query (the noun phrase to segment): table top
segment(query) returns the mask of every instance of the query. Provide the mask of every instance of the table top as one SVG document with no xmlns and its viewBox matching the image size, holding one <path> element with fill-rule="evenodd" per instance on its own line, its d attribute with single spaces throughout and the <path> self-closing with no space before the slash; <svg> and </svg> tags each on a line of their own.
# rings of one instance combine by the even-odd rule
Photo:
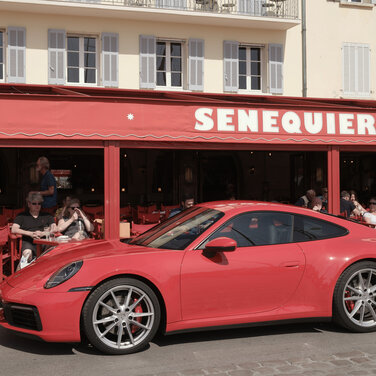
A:
<svg viewBox="0 0 376 376">
<path fill-rule="evenodd" d="M 267 0 L 275 3 L 283 2 L 287 1 L 285 0 Z"/>
<path fill-rule="evenodd" d="M 44 245 L 55 245 L 62 244 L 62 242 L 58 242 L 57 240 L 50 240 L 39 238 L 41 239 L 33 239 L 33 243 L 35 244 Z"/>
<path fill-rule="evenodd" d="M 237 4 L 233 3 L 225 3 L 221 5 L 224 7 L 233 7 Z"/>
</svg>

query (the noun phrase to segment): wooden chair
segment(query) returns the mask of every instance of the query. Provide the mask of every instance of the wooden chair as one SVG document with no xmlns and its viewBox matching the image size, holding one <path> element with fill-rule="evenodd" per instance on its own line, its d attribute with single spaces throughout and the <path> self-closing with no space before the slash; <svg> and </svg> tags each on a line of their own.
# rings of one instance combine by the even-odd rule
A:
<svg viewBox="0 0 376 376">
<path fill-rule="evenodd" d="M 21 236 L 16 235 L 11 233 L 11 228 L 8 224 L 0 228 L 0 248 L 1 252 L 0 279 L 1 282 L 6 276 L 6 274 L 10 275 L 15 272 L 15 265 L 20 259 L 21 240 Z"/>
<path fill-rule="evenodd" d="M 102 205 L 100 206 L 83 206 L 82 208 L 84 212 L 90 216 L 92 220 L 96 219 L 97 218 L 103 218 L 104 216 L 104 206 Z"/>
</svg>

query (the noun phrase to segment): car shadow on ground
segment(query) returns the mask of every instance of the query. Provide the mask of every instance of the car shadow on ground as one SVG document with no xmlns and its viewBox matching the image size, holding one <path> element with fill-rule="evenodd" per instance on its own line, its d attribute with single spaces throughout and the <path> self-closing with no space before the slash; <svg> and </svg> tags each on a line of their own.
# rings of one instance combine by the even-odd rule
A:
<svg viewBox="0 0 376 376">
<path fill-rule="evenodd" d="M 310 333 L 335 332 L 339 333 L 347 331 L 331 323 L 303 323 L 295 324 L 274 325 L 210 330 L 195 332 L 189 332 L 170 335 L 157 335 L 151 342 L 159 347 L 165 347 L 180 344 L 200 342 L 217 341 L 240 338 L 285 335 L 291 333 Z M 42 355 L 77 355 L 77 353 L 81 353 L 89 355 L 94 355 L 107 356 L 97 350 L 85 340 L 81 343 L 48 343 L 33 337 L 26 336 L 0 327 L 0 346 L 9 348 L 28 353 Z M 150 347 L 148 346 L 141 351 L 145 351 Z"/>
<path fill-rule="evenodd" d="M 331 332 L 342 332 L 342 328 L 339 327 L 330 322 L 328 323 L 311 323 L 289 324 L 284 324 L 274 325 L 270 324 L 259 326 L 252 326 L 223 329 L 217 329 L 202 331 L 190 332 L 167 335 L 158 335 L 152 342 L 159 346 L 168 346 L 176 344 L 187 343 L 211 341 L 216 341 L 241 338 L 266 336 L 285 335 L 291 333 L 319 333 L 328 331 Z"/>
</svg>

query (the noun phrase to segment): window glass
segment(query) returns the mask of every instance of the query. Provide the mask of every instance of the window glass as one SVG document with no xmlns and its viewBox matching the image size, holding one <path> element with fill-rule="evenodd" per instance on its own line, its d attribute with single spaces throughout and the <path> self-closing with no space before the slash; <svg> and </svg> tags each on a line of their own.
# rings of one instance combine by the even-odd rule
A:
<svg viewBox="0 0 376 376">
<path fill-rule="evenodd" d="M 347 234 L 347 229 L 329 222 L 325 221 L 315 218 L 307 216 L 296 215 L 294 221 L 294 242 L 301 242 L 305 241 L 332 238 L 342 236 Z"/>
<path fill-rule="evenodd" d="M 168 42 L 158 41 L 156 51 L 156 60 L 157 82 L 157 86 L 174 87 L 182 87 L 182 44 L 177 42 Z"/>
<path fill-rule="evenodd" d="M 67 38 L 67 81 L 71 83 L 94 84 L 97 82 L 97 57 L 96 38 L 91 37 L 69 36 Z"/>
<path fill-rule="evenodd" d="M 163 249 L 183 250 L 193 241 L 216 222 L 223 217 L 224 213 L 217 210 L 198 207 L 193 207 L 182 212 L 170 218 L 166 221 L 153 228 L 130 242 L 132 244 Z"/>
<path fill-rule="evenodd" d="M 227 237 L 236 241 L 238 247 L 247 247 L 261 245 L 279 244 L 284 243 L 289 243 L 293 241 L 293 233 L 292 228 L 293 220 L 293 216 L 287 213 L 269 212 L 250 212 L 235 217 L 229 221 L 223 226 L 208 238 L 200 248 L 204 248 L 204 245 L 209 241 L 219 237 Z"/>
<path fill-rule="evenodd" d="M 257 47 L 246 47 L 242 46 L 244 47 L 239 47 L 238 70 L 238 75 L 239 89 L 251 91 L 253 90 L 260 91 L 261 89 L 261 48 Z"/>
</svg>

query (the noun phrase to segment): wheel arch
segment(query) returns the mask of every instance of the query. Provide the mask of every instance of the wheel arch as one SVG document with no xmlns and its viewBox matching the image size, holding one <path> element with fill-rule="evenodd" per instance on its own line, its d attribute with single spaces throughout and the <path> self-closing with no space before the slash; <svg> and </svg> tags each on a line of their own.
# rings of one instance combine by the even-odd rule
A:
<svg viewBox="0 0 376 376">
<path fill-rule="evenodd" d="M 146 284 L 146 285 L 152 289 L 156 296 L 160 305 L 161 313 L 161 319 L 160 324 L 158 330 L 159 333 L 165 333 L 166 328 L 166 324 L 167 314 L 165 302 L 161 293 L 157 286 L 152 282 L 148 279 L 139 275 L 130 273 L 125 273 L 121 274 L 114 275 L 103 280 L 98 283 L 92 288 L 90 292 L 85 299 L 82 305 L 80 317 L 80 323 L 81 339 L 84 335 L 83 326 L 83 321 L 82 323 L 83 317 L 82 312 L 85 305 L 87 301 L 93 292 L 99 287 L 105 283 L 112 280 L 119 278 L 130 278 L 135 279 Z"/>
</svg>

